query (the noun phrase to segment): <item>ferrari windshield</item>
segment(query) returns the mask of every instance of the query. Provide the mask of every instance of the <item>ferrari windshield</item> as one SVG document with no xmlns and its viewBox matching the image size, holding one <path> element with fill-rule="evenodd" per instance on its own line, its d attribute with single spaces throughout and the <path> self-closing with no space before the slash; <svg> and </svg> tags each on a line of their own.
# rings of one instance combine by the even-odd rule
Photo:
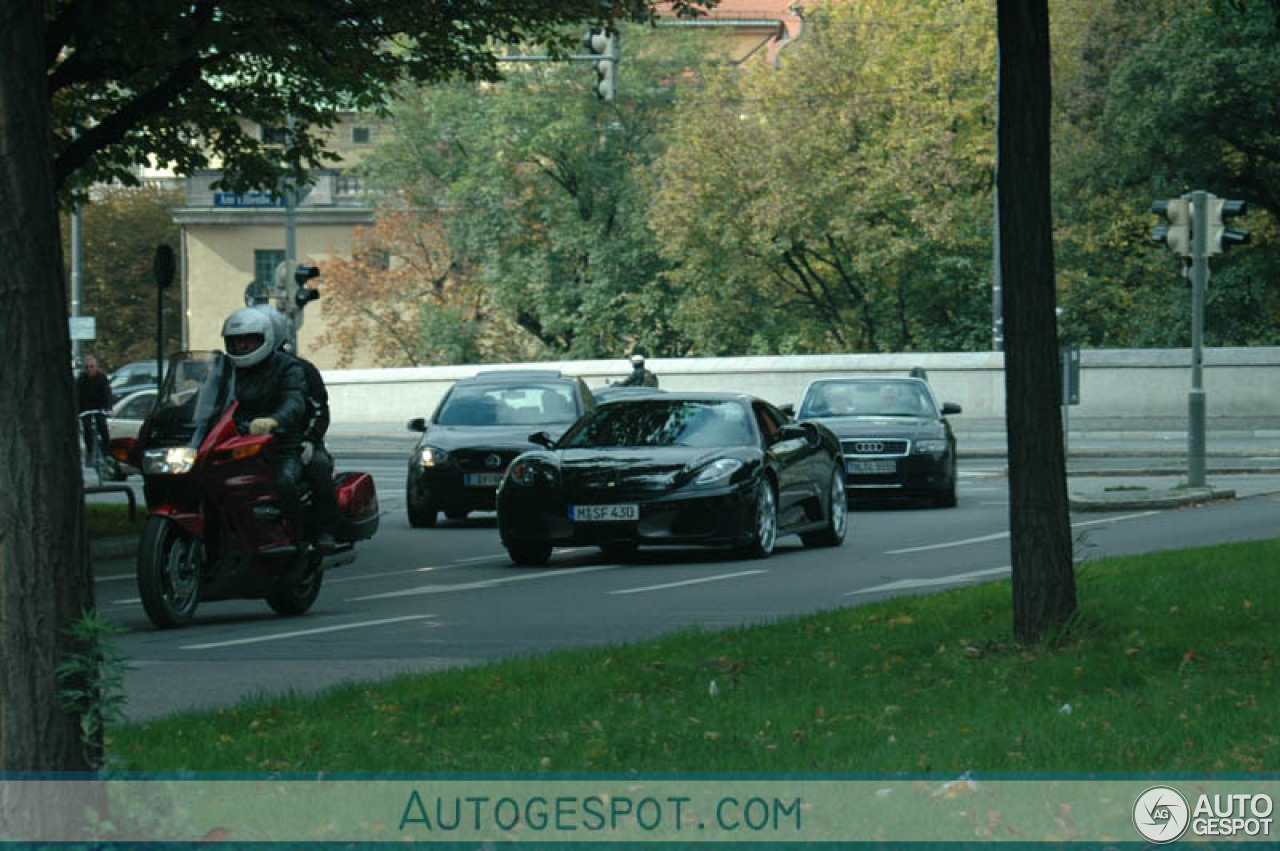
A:
<svg viewBox="0 0 1280 851">
<path fill-rule="evenodd" d="M 808 388 L 798 411 L 799 418 L 855 416 L 905 417 L 937 417 L 938 413 L 931 397 L 923 383 L 916 380 L 847 379 L 814 381 Z"/>
<path fill-rule="evenodd" d="M 557 444 L 557 448 L 611 448 L 668 446 L 717 447 L 752 445 L 755 441 L 747 407 L 735 400 L 685 400 L 656 397 L 613 401 L 596 409 L 573 427 Z"/>
<path fill-rule="evenodd" d="M 151 446 L 198 446 L 229 403 L 232 387 L 233 369 L 223 353 L 216 351 L 193 351 L 174 354 L 170 359 L 161 393 L 151 420 L 147 443 Z"/>
</svg>

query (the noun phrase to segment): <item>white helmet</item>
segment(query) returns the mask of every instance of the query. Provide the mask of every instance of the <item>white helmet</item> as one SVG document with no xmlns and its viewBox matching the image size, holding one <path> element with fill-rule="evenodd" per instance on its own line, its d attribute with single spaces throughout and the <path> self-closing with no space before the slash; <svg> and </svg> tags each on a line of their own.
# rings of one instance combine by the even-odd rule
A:
<svg viewBox="0 0 1280 851">
<path fill-rule="evenodd" d="M 236 368 L 252 367 L 264 361 L 276 348 L 276 337 L 272 321 L 266 313 L 246 306 L 235 311 L 225 321 L 221 332 L 224 340 L 228 356 Z"/>
<path fill-rule="evenodd" d="M 275 345 L 277 349 L 284 349 L 290 340 L 291 322 L 284 314 L 269 304 L 260 303 L 250 307 L 266 315 L 270 320 L 275 337 Z"/>
</svg>

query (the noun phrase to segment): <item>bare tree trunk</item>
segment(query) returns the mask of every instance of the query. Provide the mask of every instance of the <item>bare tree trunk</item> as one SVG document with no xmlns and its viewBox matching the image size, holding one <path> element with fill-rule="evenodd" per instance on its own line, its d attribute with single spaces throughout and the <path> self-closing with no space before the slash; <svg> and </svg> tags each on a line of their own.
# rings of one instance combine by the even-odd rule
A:
<svg viewBox="0 0 1280 851">
<path fill-rule="evenodd" d="M 1060 404 L 1050 190 L 1050 112 L 1051 96 L 1048 9 L 1047 0 L 998 0 L 999 98 L 997 177 L 1001 275 L 1004 282 L 1005 376 L 1011 502 L 1010 507 L 1014 629 L 1019 638 L 1032 642 L 1066 621 L 1076 612 L 1076 602 Z"/>
<path fill-rule="evenodd" d="M 84 770 L 88 767 L 76 714 L 63 709 L 55 666 L 71 643 L 64 630 L 94 605 L 83 523 L 82 492 L 67 317 L 52 164 L 50 116 L 45 77 L 43 3 L 39 0 L 7 0 L 0 8 L 0 256 L 5 264 L 0 271 L 0 772 Z"/>
</svg>

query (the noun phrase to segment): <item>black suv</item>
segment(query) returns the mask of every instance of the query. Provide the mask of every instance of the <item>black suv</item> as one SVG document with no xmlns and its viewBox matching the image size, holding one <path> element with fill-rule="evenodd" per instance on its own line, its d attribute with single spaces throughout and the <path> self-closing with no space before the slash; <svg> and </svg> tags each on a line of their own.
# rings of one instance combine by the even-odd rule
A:
<svg viewBox="0 0 1280 851">
<path fill-rule="evenodd" d="M 482 372 L 454 383 L 430 419 L 416 418 L 408 423 L 409 430 L 423 432 L 409 461 L 406 491 L 408 520 L 413 527 L 433 527 L 441 510 L 449 519 L 463 520 L 471 510 L 494 510 L 496 490 L 511 460 L 521 453 L 539 447 L 528 439 L 531 434 L 547 431 L 554 439 L 596 404 L 591 392 L 581 379 L 550 370 L 507 370 Z"/>
<path fill-rule="evenodd" d="M 956 506 L 956 439 L 946 416 L 962 413 L 959 405 L 949 402 L 938 404 L 927 381 L 917 378 L 835 378 L 814 380 L 805 390 L 795 418 L 822 422 L 839 436 L 845 457 L 846 488 L 851 495 L 856 491 L 881 496 L 924 497 L 940 508 Z"/>
</svg>

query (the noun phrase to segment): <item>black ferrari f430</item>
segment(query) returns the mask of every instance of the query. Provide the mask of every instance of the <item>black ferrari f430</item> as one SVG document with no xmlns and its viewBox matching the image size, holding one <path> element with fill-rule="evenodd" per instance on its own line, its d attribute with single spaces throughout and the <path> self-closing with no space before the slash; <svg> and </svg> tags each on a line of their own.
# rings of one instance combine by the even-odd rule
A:
<svg viewBox="0 0 1280 851">
<path fill-rule="evenodd" d="M 728 547 L 743 557 L 768 557 L 780 536 L 797 532 L 807 546 L 838 546 L 844 541 L 848 520 L 843 456 L 838 438 L 822 424 L 792 422 L 773 405 L 752 396 L 721 393 L 667 393 L 644 396 L 624 396 L 597 406 L 555 441 L 546 433 L 529 436 L 544 448 L 523 453 L 508 467 L 497 494 L 498 524 L 502 540 L 515 564 L 545 565 L 555 546 L 596 545 L 610 558 L 625 558 L 642 545 L 699 545 Z"/>
</svg>

